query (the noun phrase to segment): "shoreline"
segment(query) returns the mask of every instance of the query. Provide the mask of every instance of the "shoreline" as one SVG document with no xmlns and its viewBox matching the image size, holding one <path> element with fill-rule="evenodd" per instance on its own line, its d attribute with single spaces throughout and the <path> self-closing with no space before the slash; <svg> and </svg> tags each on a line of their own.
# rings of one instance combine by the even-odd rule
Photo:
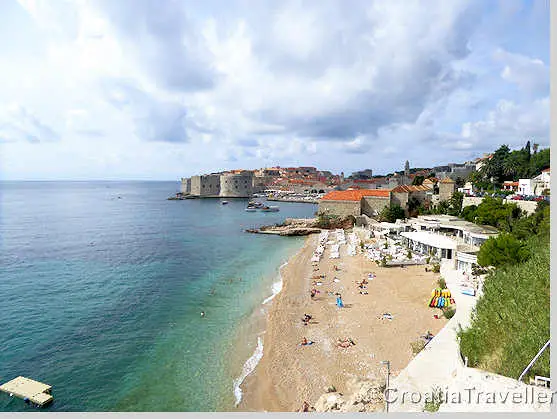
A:
<svg viewBox="0 0 557 419">
<path fill-rule="evenodd" d="M 245 401 L 245 383 L 254 373 L 258 366 L 262 357 L 266 340 L 265 336 L 267 332 L 269 312 L 276 297 L 281 294 L 284 286 L 284 271 L 301 252 L 305 249 L 308 244 L 308 238 L 305 238 L 300 247 L 289 256 L 279 265 L 277 274 L 273 279 L 270 295 L 266 295 L 240 328 L 235 339 L 238 344 L 243 346 L 247 343 L 251 347 L 255 342 L 255 349 L 246 354 L 242 357 L 232 360 L 233 364 L 232 368 L 236 367 L 241 372 L 233 377 L 233 392 L 235 401 L 231 407 L 236 410 Z"/>
<path fill-rule="evenodd" d="M 347 392 L 350 379 L 381 379 L 385 375 L 378 362 L 384 358 L 391 360 L 392 378 L 413 359 L 410 343 L 419 338 L 419 334 L 429 330 L 436 334 L 447 323 L 446 319 L 433 319 L 433 314 L 439 314 L 440 310 L 429 308 L 427 304 L 439 274 L 425 273 L 422 266 L 381 268 L 362 254 L 347 256 L 341 248 L 341 259 L 329 259 L 329 248 L 319 263 L 319 271 L 314 271 L 310 260 L 318 241 L 318 235 L 311 235 L 306 239 L 302 248 L 292 257 L 281 272 L 283 283 L 282 289 L 274 298 L 266 316 L 266 331 L 263 338 L 262 355 L 252 373 L 247 375 L 242 384 L 243 398 L 236 408 L 241 411 L 296 411 L 305 400 L 312 406 L 324 392 L 326 387 L 333 385 L 341 392 Z M 355 281 L 360 280 L 365 272 L 374 272 L 378 276 L 367 284 L 369 295 L 361 295 L 356 291 Z M 309 295 L 313 274 L 325 274 L 319 296 L 312 300 Z M 355 339 L 356 346 L 344 349 L 335 346 L 336 339 L 347 337 Z M 334 298 L 326 292 L 341 292 L 345 301 L 345 309 L 337 309 Z M 309 325 L 304 326 L 300 320 L 305 312 L 315 317 Z M 305 348 L 297 345 L 303 336 L 316 343 Z M 391 312 L 395 318 L 391 321 L 377 319 L 382 312 Z M 334 264 L 341 267 L 339 273 L 332 270 Z M 340 281 L 331 281 L 335 275 Z M 409 277 L 414 278 L 412 283 L 407 282 Z"/>
</svg>

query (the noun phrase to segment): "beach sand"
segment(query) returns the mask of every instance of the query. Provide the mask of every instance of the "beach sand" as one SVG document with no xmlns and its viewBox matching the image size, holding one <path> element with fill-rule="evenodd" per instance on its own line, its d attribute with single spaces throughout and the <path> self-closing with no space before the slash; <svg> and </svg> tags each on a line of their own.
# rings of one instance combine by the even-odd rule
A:
<svg viewBox="0 0 557 419">
<path fill-rule="evenodd" d="M 304 246 L 282 270 L 283 289 L 274 299 L 269 311 L 264 343 L 263 357 L 253 373 L 242 384 L 244 396 L 237 409 L 244 411 L 297 411 L 305 400 L 312 406 L 328 386 L 334 385 L 340 393 L 346 392 L 347 383 L 353 376 L 365 379 L 385 377 L 386 371 L 379 361 L 386 360 L 391 361 L 391 373 L 394 377 L 413 357 L 411 344 L 429 329 L 434 335 L 446 324 L 446 319 L 434 319 L 433 314 L 441 314 L 441 310 L 428 307 L 431 290 L 436 287 L 439 274 L 425 272 L 424 266 L 381 268 L 360 253 L 356 256 L 346 256 L 346 246 L 341 246 L 340 259 L 329 259 L 329 245 L 319 263 L 319 270 L 315 271 L 310 260 L 318 240 L 318 235 L 308 236 Z M 360 295 L 355 281 L 367 278 L 368 272 L 374 272 L 377 276 L 367 284 L 368 295 Z M 321 291 L 313 300 L 309 293 L 314 275 L 326 275 L 322 285 L 314 287 Z M 356 345 L 348 348 L 338 348 L 335 341 L 339 338 L 352 338 Z M 336 308 L 336 297 L 327 293 L 341 292 L 345 308 Z M 314 317 L 308 325 L 303 325 L 302 318 L 305 312 Z M 316 343 L 309 346 L 299 346 L 303 336 Z M 393 320 L 378 319 L 385 312 L 392 313 Z M 341 269 L 337 273 L 333 269 L 334 264 Z M 334 282 L 335 277 L 341 281 Z"/>
</svg>

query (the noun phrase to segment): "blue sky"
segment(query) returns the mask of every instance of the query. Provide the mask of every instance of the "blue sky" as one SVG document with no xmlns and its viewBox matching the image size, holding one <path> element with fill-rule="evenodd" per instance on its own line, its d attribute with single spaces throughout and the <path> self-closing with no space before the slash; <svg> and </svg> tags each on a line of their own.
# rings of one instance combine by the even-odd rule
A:
<svg viewBox="0 0 557 419">
<path fill-rule="evenodd" d="M 173 179 L 214 170 L 271 166 L 311 165 L 335 172 L 372 168 L 377 174 L 401 170 L 407 158 L 414 168 L 472 159 L 505 144 L 518 149 L 528 140 L 549 146 L 549 0 L 488 0 L 266 1 L 90 0 L 0 0 L 0 179 Z"/>
</svg>

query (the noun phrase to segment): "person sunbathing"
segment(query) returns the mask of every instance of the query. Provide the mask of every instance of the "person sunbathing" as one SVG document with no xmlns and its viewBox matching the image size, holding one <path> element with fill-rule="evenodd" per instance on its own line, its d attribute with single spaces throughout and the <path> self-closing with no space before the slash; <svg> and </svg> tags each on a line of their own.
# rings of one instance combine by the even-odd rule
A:
<svg viewBox="0 0 557 419">
<path fill-rule="evenodd" d="M 314 288 L 310 291 L 310 294 L 311 298 L 314 298 L 316 295 L 317 294 L 320 292 Z"/>
<path fill-rule="evenodd" d="M 336 345 L 339 347 L 346 348 L 356 345 L 355 344 L 352 339 L 348 338 L 346 338 L 343 340 L 342 340 L 339 338 L 338 337 Z"/>
<path fill-rule="evenodd" d="M 302 319 L 302 323 L 303 321 L 304 325 L 308 325 L 309 321 L 313 318 L 311 317 L 313 316 L 306 314 L 305 313 Z"/>
<path fill-rule="evenodd" d="M 303 337 L 303 338 L 300 344 L 302 346 L 312 345 L 314 343 L 313 341 L 309 341 L 305 338 L 307 337 Z"/>
</svg>

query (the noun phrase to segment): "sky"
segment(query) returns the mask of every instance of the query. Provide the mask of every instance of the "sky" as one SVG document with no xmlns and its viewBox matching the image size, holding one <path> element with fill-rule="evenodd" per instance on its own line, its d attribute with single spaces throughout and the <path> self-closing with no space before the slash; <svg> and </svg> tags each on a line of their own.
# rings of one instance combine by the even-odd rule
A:
<svg viewBox="0 0 557 419">
<path fill-rule="evenodd" d="M 549 0 L 345 0 L 285 1 L 211 0 L 0 0 L 0 179 L 54 180 L 59 179 L 138 179 L 171 180 L 200 173 L 241 168 L 252 169 L 271 166 L 313 166 L 338 173 L 371 168 L 376 175 L 403 169 L 406 159 L 412 167 L 428 167 L 478 158 L 504 144 L 520 149 L 528 140 L 549 147 Z"/>
</svg>

